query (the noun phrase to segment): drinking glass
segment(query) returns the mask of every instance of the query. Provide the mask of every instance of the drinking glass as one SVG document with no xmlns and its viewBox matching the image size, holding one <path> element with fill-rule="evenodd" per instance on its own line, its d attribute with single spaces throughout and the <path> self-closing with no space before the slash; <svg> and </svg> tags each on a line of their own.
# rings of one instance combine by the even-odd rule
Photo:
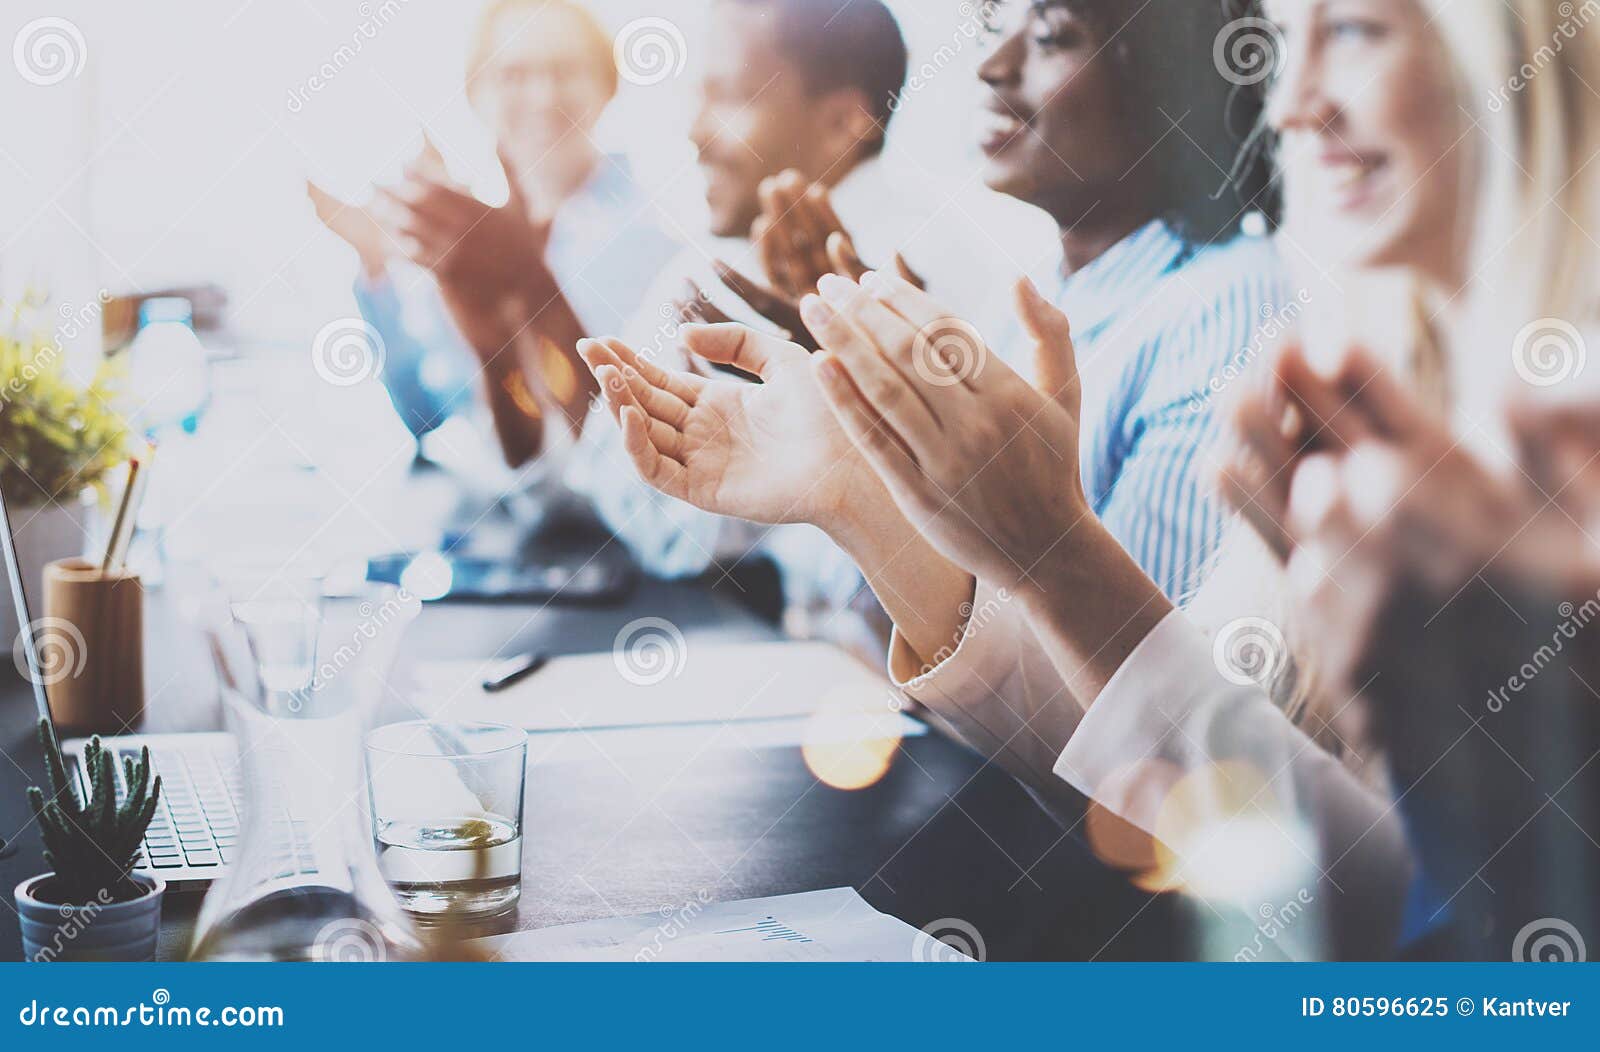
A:
<svg viewBox="0 0 1600 1052">
<path fill-rule="evenodd" d="M 279 705 L 286 699 L 290 708 L 294 710 L 313 686 L 316 673 L 318 642 L 323 626 L 322 576 L 298 569 L 228 569 L 219 575 L 232 618 L 242 629 L 249 644 L 260 683 L 268 693 L 270 704 Z"/>
<path fill-rule="evenodd" d="M 367 735 L 367 769 L 374 838 L 381 871 L 403 907 L 415 916 L 443 920 L 481 917 L 512 910 L 520 896 L 522 822 L 527 744 L 523 730 L 498 724 L 417 720 L 381 726 Z"/>
</svg>

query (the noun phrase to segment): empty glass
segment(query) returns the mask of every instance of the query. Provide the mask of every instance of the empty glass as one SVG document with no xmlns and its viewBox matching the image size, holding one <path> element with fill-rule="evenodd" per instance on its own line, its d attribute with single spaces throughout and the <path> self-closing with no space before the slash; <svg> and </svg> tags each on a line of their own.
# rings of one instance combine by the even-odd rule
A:
<svg viewBox="0 0 1600 1052">
<path fill-rule="evenodd" d="M 414 915 L 443 920 L 481 917 L 513 909 L 520 895 L 521 843 L 527 736 L 521 729 L 492 724 L 417 720 L 376 728 L 367 735 L 367 771 L 374 836 L 380 869 L 403 907 Z"/>
<path fill-rule="evenodd" d="M 267 692 L 269 707 L 286 706 L 294 712 L 303 701 L 305 692 L 313 687 L 317 668 L 318 642 L 323 626 L 322 577 L 317 574 L 296 568 L 248 569 L 230 568 L 219 575 L 233 621 L 242 628 L 250 648 L 260 682 Z"/>
</svg>

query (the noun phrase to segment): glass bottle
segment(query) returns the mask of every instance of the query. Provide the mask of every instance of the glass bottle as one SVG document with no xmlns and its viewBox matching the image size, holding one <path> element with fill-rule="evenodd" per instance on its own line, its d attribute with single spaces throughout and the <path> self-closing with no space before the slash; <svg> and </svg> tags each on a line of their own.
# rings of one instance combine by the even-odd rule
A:
<svg viewBox="0 0 1600 1052">
<path fill-rule="evenodd" d="M 240 838 L 228 874 L 208 892 L 200 913 L 191 957 L 208 960 L 336 961 L 409 959 L 421 955 L 422 943 L 378 870 L 367 807 L 363 739 L 386 683 L 404 629 L 416 615 L 420 603 L 403 590 L 373 588 L 360 599 L 327 601 L 312 684 L 304 690 L 272 690 L 262 684 L 248 627 L 237 627 L 228 638 L 212 638 L 231 730 L 237 740 L 243 792 Z"/>
</svg>

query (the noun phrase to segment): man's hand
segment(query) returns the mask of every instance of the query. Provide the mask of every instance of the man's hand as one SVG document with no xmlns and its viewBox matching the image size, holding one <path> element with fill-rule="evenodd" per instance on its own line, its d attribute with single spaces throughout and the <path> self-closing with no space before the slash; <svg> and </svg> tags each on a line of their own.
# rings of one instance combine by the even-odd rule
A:
<svg viewBox="0 0 1600 1052">
<path fill-rule="evenodd" d="M 719 279 L 756 312 L 790 334 L 791 339 L 810 350 L 817 350 L 816 337 L 808 331 L 799 311 L 800 298 L 816 292 L 819 280 L 832 273 L 857 281 L 869 269 L 857 255 L 853 241 L 834 210 L 826 186 L 807 182 L 801 172 L 791 169 L 762 181 L 760 192 L 762 212 L 752 225 L 751 239 L 771 283 L 766 286 L 720 260 L 714 262 Z M 926 285 L 897 253 L 894 261 L 901 276 L 920 290 Z"/>
<path fill-rule="evenodd" d="M 593 372 L 612 411 L 623 428 L 626 449 L 643 480 L 664 492 L 710 512 L 768 523 L 810 522 L 830 532 L 858 509 L 857 500 L 873 489 L 871 475 L 827 409 L 805 349 L 737 324 L 689 325 L 681 333 L 686 349 L 708 361 L 734 366 L 763 380 L 759 385 L 665 369 L 644 359 L 619 340 L 583 340 L 579 353 Z"/>
</svg>

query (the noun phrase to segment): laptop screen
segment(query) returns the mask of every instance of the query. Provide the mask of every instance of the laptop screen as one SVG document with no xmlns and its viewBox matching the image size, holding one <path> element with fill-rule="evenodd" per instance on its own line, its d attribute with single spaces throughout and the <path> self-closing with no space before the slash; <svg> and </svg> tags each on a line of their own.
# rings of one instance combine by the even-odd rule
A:
<svg viewBox="0 0 1600 1052">
<path fill-rule="evenodd" d="M 17 554 L 10 511 L 2 489 L 0 489 L 0 545 L 4 548 L 5 568 L 19 628 L 17 643 L 24 653 L 26 674 L 33 687 L 36 705 L 40 718 L 49 721 L 51 717 L 45 685 L 46 680 L 41 666 L 35 634 L 35 624 L 30 614 L 23 578 Z"/>
</svg>

